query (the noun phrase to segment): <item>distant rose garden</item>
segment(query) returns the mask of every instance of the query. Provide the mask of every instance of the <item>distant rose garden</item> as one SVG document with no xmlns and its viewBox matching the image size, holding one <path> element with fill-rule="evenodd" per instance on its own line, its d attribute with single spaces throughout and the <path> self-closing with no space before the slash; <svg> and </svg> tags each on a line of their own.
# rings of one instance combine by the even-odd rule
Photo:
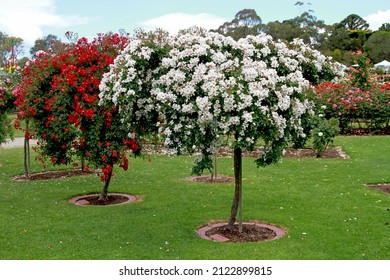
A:
<svg viewBox="0 0 390 280">
<path fill-rule="evenodd" d="M 138 160 L 131 162 L 131 157 L 145 158 L 150 147 L 157 146 L 169 155 L 193 155 L 192 176 L 215 172 L 217 155 L 222 147 L 231 150 L 234 188 L 227 228 L 232 231 L 236 223 L 241 234 L 244 225 L 242 202 L 246 181 L 243 182 L 243 153 L 262 147 L 253 163 L 260 168 L 279 163 L 288 147 L 303 149 L 309 145 L 320 159 L 336 136 L 355 133 L 384 134 L 389 133 L 390 111 L 390 82 L 378 83 L 369 72 L 370 61 L 362 52 L 353 53 L 357 67 L 348 69 L 298 40 L 285 44 L 266 35 L 248 36 L 237 41 L 223 35 L 194 28 L 172 36 L 161 30 L 137 33 L 132 37 L 115 34 L 101 34 L 91 42 L 84 38 L 65 44 L 57 54 L 41 52 L 22 69 L 16 70 L 0 83 L 0 142 L 6 142 L 12 135 L 12 126 L 23 131 L 26 139 L 36 139 L 35 159 L 45 165 L 59 165 L 97 172 L 103 184 L 98 200 L 103 201 L 109 198 L 109 186 L 118 166 L 131 175 Z M 31 175 L 27 156 L 28 142 L 24 150 L 26 179 Z M 12 113 L 18 116 L 12 123 L 8 117 Z"/>
</svg>

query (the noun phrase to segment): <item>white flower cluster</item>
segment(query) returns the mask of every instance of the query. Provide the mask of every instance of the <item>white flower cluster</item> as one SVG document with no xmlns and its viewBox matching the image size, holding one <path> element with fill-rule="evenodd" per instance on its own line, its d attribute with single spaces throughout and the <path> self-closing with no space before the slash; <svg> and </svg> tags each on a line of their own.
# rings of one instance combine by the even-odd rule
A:
<svg viewBox="0 0 390 280">
<path fill-rule="evenodd" d="M 153 90 L 150 85 L 155 72 L 153 68 L 150 64 L 152 55 L 156 49 L 145 44 L 144 40 L 132 39 L 126 47 L 116 58 L 110 67 L 110 71 L 104 74 L 99 87 L 100 91 L 99 97 L 100 99 L 100 105 L 108 104 L 114 104 L 118 109 L 120 113 L 122 122 L 128 126 L 129 133 L 133 133 L 133 128 L 134 124 L 138 124 L 142 121 L 142 117 L 147 117 L 151 112 L 155 110 L 154 105 L 150 97 L 150 92 Z"/>
<path fill-rule="evenodd" d="M 105 74 L 100 86 L 100 99 L 102 104 L 111 102 L 118 106 L 124 123 L 129 123 L 129 130 L 144 116 L 156 113 L 159 117 L 157 125 L 166 145 L 179 151 L 185 149 L 191 152 L 196 147 L 205 150 L 215 147 L 221 136 L 233 135 L 238 146 L 251 148 L 260 137 L 271 144 L 267 151 L 272 152 L 272 142 L 286 143 L 292 133 L 302 133 L 301 118 L 311 112 L 311 104 L 306 100 L 304 92 L 309 86 L 310 82 L 303 72 L 305 66 L 310 65 L 318 72 L 322 71 L 325 65 L 335 72 L 339 70 L 318 52 L 311 49 L 298 40 L 294 42 L 292 48 L 281 42 L 276 42 L 268 35 L 249 36 L 238 41 L 216 33 L 187 32 L 169 40 L 171 45 L 163 47 L 154 45 L 146 41 L 132 40 L 127 47 L 117 58 L 109 73 Z M 156 55 L 164 53 L 160 58 L 156 67 Z"/>
<path fill-rule="evenodd" d="M 292 47 L 297 51 L 298 55 L 297 57 L 300 63 L 313 64 L 317 71 L 322 71 L 324 66 L 328 67 L 330 71 L 334 74 L 334 80 L 336 81 L 345 76 L 346 66 L 340 63 L 333 61 L 331 57 L 327 57 L 323 55 L 318 51 L 313 49 L 307 45 L 300 39 L 294 39 L 292 43 Z"/>
</svg>

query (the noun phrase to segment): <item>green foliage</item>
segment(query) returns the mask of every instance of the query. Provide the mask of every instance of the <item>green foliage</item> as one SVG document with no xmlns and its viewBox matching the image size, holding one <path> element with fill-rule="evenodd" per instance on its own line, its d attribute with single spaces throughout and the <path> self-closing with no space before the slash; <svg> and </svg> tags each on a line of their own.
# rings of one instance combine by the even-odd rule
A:
<svg viewBox="0 0 390 280">
<path fill-rule="evenodd" d="M 363 18 L 356 14 L 351 14 L 349 15 L 339 23 L 339 26 L 344 28 L 347 30 L 366 30 L 369 28 L 369 24 Z"/>
<path fill-rule="evenodd" d="M 319 115 L 316 123 L 316 127 L 312 131 L 312 135 L 313 149 L 317 157 L 322 157 L 327 148 L 329 144 L 333 143 L 334 138 L 338 135 L 340 131 L 339 126 L 339 122 L 337 118 L 326 119 L 323 115 Z"/>
<path fill-rule="evenodd" d="M 208 153 L 203 153 L 201 156 L 194 161 L 194 164 L 192 168 L 192 172 L 191 173 L 195 175 L 199 175 L 203 174 L 204 170 L 208 170 L 209 172 L 213 173 L 213 161 L 211 157 Z"/>
<path fill-rule="evenodd" d="M 352 53 L 354 59 L 354 63 L 358 66 L 351 67 L 350 70 L 350 75 L 349 77 L 351 85 L 362 90 L 369 90 L 372 86 L 372 82 L 373 82 L 370 77 L 369 69 L 371 66 L 371 61 L 365 54 L 360 51 L 357 51 Z"/>
<path fill-rule="evenodd" d="M 370 63 L 367 57 L 360 52 L 355 54 L 358 67 L 350 69 L 349 80 L 339 83 L 323 83 L 315 87 L 315 94 L 312 100 L 316 103 L 318 108 L 324 105 L 325 111 L 325 116 L 328 120 L 333 117 L 339 120 L 339 125 L 342 133 L 347 133 L 350 128 L 364 128 L 369 129 L 371 133 L 377 133 L 384 129 L 389 127 L 390 117 L 390 83 L 386 82 L 382 84 L 375 83 L 371 78 L 368 70 Z"/>
<path fill-rule="evenodd" d="M 236 40 L 243 38 L 249 35 L 258 35 L 262 22 L 261 18 L 257 14 L 255 10 L 251 9 L 243 9 L 237 13 L 232 21 L 223 23 L 219 28 L 215 31 L 226 36 L 230 36 Z"/>
<path fill-rule="evenodd" d="M 5 143 L 9 138 L 13 139 L 13 129 L 12 124 L 10 120 L 7 116 L 7 114 L 0 113 L 0 146 L 1 144 L 1 143 Z"/>
<path fill-rule="evenodd" d="M 12 93 L 14 87 L 19 81 L 19 70 L 11 70 L 11 73 L 6 73 L 0 76 L 0 144 L 5 142 L 8 138 L 12 139 L 13 135 L 12 121 L 8 118 L 8 114 L 15 109 L 15 104 L 14 106 L 15 99 Z"/>
<path fill-rule="evenodd" d="M 41 154 L 37 159 L 43 162 L 48 157 L 53 164 L 68 164 L 73 161 L 75 155 L 95 168 L 101 170 L 101 181 L 109 181 L 113 166 L 117 164 L 124 169 L 128 168 L 126 153 L 127 147 L 138 154 L 139 146 L 136 139 L 129 139 L 122 129 L 123 125 L 118 116 L 118 108 L 114 106 L 98 106 L 99 84 L 104 72 L 108 70 L 110 65 L 114 60 L 117 54 L 124 46 L 127 39 L 111 33 L 109 34 L 101 34 L 91 42 L 84 38 L 79 39 L 77 43 L 65 45 L 56 54 L 40 52 L 37 57 L 24 69 L 22 82 L 15 91 L 17 98 L 16 104 L 20 112 L 18 118 L 31 120 L 32 132 L 39 141 L 39 147 Z"/>
<path fill-rule="evenodd" d="M 23 53 L 23 39 L 18 37 L 9 36 L 5 33 L 0 31 L 0 71 L 2 67 L 7 68 L 7 71 L 11 65 L 9 65 L 9 60 L 12 46 L 16 48 L 12 50 L 14 51 L 16 49 L 15 55 L 17 56 Z M 14 63 L 12 63 L 12 66 L 14 66 Z"/>
<path fill-rule="evenodd" d="M 50 34 L 43 37 L 36 39 L 33 47 L 31 47 L 30 52 L 32 58 L 34 59 L 36 58 L 36 54 L 38 51 L 42 51 L 50 53 L 58 53 L 63 47 L 61 40 L 55 35 L 51 34 Z"/>
<path fill-rule="evenodd" d="M 390 23 L 383 23 L 379 29 L 377 30 L 380 31 L 389 31 L 390 33 Z"/>
<path fill-rule="evenodd" d="M 375 62 L 379 62 L 383 60 L 390 60 L 390 31 L 380 31 L 373 33 L 369 38 L 364 45 L 364 49 L 367 53 L 370 58 Z"/>
</svg>

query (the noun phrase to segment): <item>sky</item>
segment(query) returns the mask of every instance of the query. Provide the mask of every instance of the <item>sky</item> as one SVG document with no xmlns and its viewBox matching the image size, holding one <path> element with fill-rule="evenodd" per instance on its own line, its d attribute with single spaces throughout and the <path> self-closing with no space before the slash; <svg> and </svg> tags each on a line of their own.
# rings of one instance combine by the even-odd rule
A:
<svg viewBox="0 0 390 280">
<path fill-rule="evenodd" d="M 0 0 L 0 31 L 8 35 L 23 38 L 25 45 L 25 55 L 29 56 L 29 48 L 34 45 L 35 40 L 50 34 L 58 36 L 62 41 L 66 41 L 64 34 L 68 31 L 78 33 L 79 37 L 86 37 L 91 40 L 99 33 L 116 32 L 123 29 L 131 33 L 137 28 L 152 30 L 158 27 L 165 29 L 171 33 L 175 33 L 180 29 L 192 26 L 199 26 L 209 29 L 217 28 L 226 21 L 231 21 L 237 12 L 243 9 L 254 9 L 260 17 L 264 23 L 277 20 L 281 21 L 294 18 L 309 9 L 313 10 L 316 17 L 328 24 L 339 22 L 351 14 L 357 14 L 366 20 L 370 25 L 370 30 L 376 30 L 384 23 L 390 23 L 390 0 L 302 0 L 303 6 L 294 5 L 298 0 L 198 0 L 194 1 L 178 0 L 108 0 L 104 1 L 98 0 Z"/>
</svg>

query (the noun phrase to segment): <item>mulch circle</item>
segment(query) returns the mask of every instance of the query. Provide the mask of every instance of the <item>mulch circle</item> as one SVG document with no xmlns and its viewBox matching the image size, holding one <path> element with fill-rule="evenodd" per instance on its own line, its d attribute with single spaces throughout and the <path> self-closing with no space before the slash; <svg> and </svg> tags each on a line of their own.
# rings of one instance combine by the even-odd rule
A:
<svg viewBox="0 0 390 280">
<path fill-rule="evenodd" d="M 243 222 L 243 232 L 239 233 L 237 222 L 232 231 L 227 228 L 228 222 L 222 222 L 220 223 L 215 223 L 206 225 L 199 228 L 196 232 L 201 238 L 208 240 L 212 240 L 218 242 L 245 243 L 243 242 L 259 242 L 264 241 L 275 240 L 280 238 L 284 236 L 287 232 L 286 230 L 280 227 L 266 223 L 260 222 Z"/>
<path fill-rule="evenodd" d="M 187 177 L 186 179 L 190 181 L 196 182 L 211 183 L 226 183 L 231 182 L 235 180 L 234 177 L 223 175 L 217 175 L 217 177 L 211 178 L 211 175 L 204 175 L 200 176 L 195 176 Z"/>
<path fill-rule="evenodd" d="M 75 176 L 84 176 L 89 175 L 95 173 L 92 171 L 84 171 L 80 169 L 69 169 L 67 170 L 49 171 L 33 173 L 30 174 L 30 178 L 27 178 L 25 175 L 15 176 L 12 179 L 15 181 L 21 181 L 40 180 L 45 180 L 54 179 L 65 178 Z"/>
<path fill-rule="evenodd" d="M 286 158 L 316 158 L 316 154 L 312 148 L 297 149 L 290 147 L 286 149 L 286 152 L 283 157 Z M 321 158 L 331 158 L 336 159 L 340 158 L 345 159 L 351 158 L 343 151 L 341 146 L 337 146 L 335 147 L 327 147 L 327 148 Z M 259 155 L 265 147 L 257 147 L 252 151 L 243 151 L 243 157 L 259 157 Z M 232 151 L 223 147 L 219 152 L 219 156 L 226 157 L 232 157 Z"/>
<path fill-rule="evenodd" d="M 367 184 L 366 186 L 370 187 L 371 188 L 377 189 L 386 193 L 390 194 L 390 184 Z"/>
<path fill-rule="evenodd" d="M 142 196 L 138 196 L 120 193 L 109 193 L 108 196 L 107 200 L 101 201 L 99 201 L 99 194 L 93 194 L 74 197 L 68 200 L 68 202 L 73 203 L 79 206 L 85 206 L 89 205 L 98 206 L 103 206 L 118 205 L 132 203 L 142 200 Z"/>
<path fill-rule="evenodd" d="M 284 156 L 286 158 L 314 158 L 316 157 L 315 153 L 313 149 L 309 148 L 300 149 L 288 148 Z M 326 158 L 335 159 L 339 158 L 344 159 L 349 159 L 350 157 L 343 151 L 341 146 L 338 146 L 334 147 L 328 147 L 325 151 L 321 158 Z"/>
</svg>

